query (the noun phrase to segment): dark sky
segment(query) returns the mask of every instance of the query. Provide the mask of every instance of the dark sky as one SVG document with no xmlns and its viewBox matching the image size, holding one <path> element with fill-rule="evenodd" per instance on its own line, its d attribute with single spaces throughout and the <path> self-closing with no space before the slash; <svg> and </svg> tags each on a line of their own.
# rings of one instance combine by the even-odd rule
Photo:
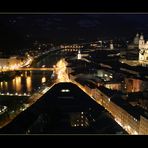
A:
<svg viewBox="0 0 148 148">
<path fill-rule="evenodd" d="M 69 42 L 74 42 L 86 40 L 94 40 L 98 38 L 105 38 L 110 39 L 118 37 L 123 38 L 121 37 L 133 38 L 137 32 L 142 32 L 146 36 L 148 33 L 148 14 L 98 14 L 100 13 L 95 14 L 89 13 L 91 14 L 82 13 L 84 14 L 73 14 L 75 13 L 67 14 L 55 14 L 49 13 L 51 14 L 0 14 L 0 48 L 5 48 L 5 46 L 12 46 L 21 47 L 29 41 L 36 40 L 47 41 L 56 43 Z"/>
</svg>

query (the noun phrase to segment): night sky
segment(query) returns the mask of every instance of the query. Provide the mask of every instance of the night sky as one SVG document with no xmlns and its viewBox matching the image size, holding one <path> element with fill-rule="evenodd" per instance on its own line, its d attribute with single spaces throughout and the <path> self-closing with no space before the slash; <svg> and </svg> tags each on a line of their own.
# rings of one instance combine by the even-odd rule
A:
<svg viewBox="0 0 148 148">
<path fill-rule="evenodd" d="M 29 42 L 36 40 L 46 41 L 56 43 L 72 43 L 80 41 L 101 39 L 128 38 L 126 39 L 133 38 L 137 32 L 142 33 L 147 37 L 148 33 L 148 14 L 90 14 L 85 13 L 81 14 L 64 14 L 61 13 L 57 14 L 0 14 L 0 48 L 4 48 L 11 47 L 19 48 L 27 46 Z"/>
</svg>

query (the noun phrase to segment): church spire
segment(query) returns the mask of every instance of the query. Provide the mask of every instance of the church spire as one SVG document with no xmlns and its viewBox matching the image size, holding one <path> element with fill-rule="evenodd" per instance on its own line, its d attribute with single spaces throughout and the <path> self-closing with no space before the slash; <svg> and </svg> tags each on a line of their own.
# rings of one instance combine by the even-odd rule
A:
<svg viewBox="0 0 148 148">
<path fill-rule="evenodd" d="M 82 55 L 81 57 L 81 53 L 79 49 L 78 52 L 78 56 L 77 54 L 78 60 L 81 59 Z"/>
<path fill-rule="evenodd" d="M 142 33 L 141 32 L 140 39 L 140 40 L 144 40 L 144 37 Z"/>
</svg>

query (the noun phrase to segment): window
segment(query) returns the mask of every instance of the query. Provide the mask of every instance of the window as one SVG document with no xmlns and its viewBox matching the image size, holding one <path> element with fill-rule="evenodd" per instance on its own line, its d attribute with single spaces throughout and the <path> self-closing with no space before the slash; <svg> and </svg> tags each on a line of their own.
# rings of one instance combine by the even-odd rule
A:
<svg viewBox="0 0 148 148">
<path fill-rule="evenodd" d="M 70 92 L 70 90 L 68 89 L 62 89 L 61 92 Z"/>
</svg>

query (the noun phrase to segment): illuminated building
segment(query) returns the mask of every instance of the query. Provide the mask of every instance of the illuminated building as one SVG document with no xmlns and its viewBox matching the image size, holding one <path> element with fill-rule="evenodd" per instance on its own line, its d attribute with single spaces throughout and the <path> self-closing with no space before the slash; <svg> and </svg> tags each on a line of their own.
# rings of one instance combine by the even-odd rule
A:
<svg viewBox="0 0 148 148">
<path fill-rule="evenodd" d="M 12 57 L 8 58 L 0 58 L 0 70 L 4 71 L 2 70 L 6 71 L 4 70 L 9 70 L 9 69 L 17 67 L 21 62 L 21 60 L 18 60 L 17 57 Z"/>
<path fill-rule="evenodd" d="M 78 52 L 78 60 L 81 59 L 82 55 L 81 57 L 81 53 L 79 49 Z"/>
<path fill-rule="evenodd" d="M 148 41 L 145 42 L 144 37 L 143 35 L 140 36 L 139 45 L 139 50 L 140 48 L 139 55 L 139 61 L 148 61 Z"/>
<path fill-rule="evenodd" d="M 101 78 L 105 81 L 111 81 L 109 80 L 113 79 L 113 73 L 112 75 L 113 72 L 112 71 L 100 69 L 100 70 L 97 71 L 97 76 Z"/>
<path fill-rule="evenodd" d="M 75 112 L 77 113 L 72 113 L 70 114 L 70 118 L 71 126 L 74 127 L 87 127 L 89 125 L 88 120 L 84 113 L 85 112 Z"/>
<path fill-rule="evenodd" d="M 112 41 L 110 44 L 110 49 L 113 50 L 114 48 Z"/>
<path fill-rule="evenodd" d="M 125 78 L 125 88 L 126 92 L 138 92 L 142 90 L 142 81 L 138 79 L 129 78 Z"/>
<path fill-rule="evenodd" d="M 107 92 L 102 89 L 99 88 L 101 87 L 91 88 L 88 84 L 86 88 L 86 85 L 81 83 L 81 87 L 86 91 L 89 96 L 93 96 L 92 97 L 95 101 L 101 105 L 113 116 L 115 121 L 130 134 L 132 135 L 145 134 L 147 135 L 148 133 L 148 116 L 143 117 L 146 114 L 144 109 L 140 108 L 135 108 L 126 101 L 122 99 L 122 98 L 118 96 L 116 97 L 111 97 L 113 96 L 109 94 L 111 93 L 106 94 Z"/>
<path fill-rule="evenodd" d="M 97 41 L 90 44 L 91 47 L 93 47 L 97 48 L 102 47 L 102 41 L 100 40 L 101 41 Z"/>
<path fill-rule="evenodd" d="M 118 82 L 112 83 L 114 82 L 109 82 L 111 83 L 106 83 L 104 86 L 109 89 L 114 90 L 121 90 L 121 84 Z"/>
<path fill-rule="evenodd" d="M 136 109 L 130 105 L 124 100 L 123 100 L 120 98 L 111 98 L 111 99 L 102 92 L 100 90 L 96 89 L 92 89 L 92 93 L 94 98 L 95 98 L 96 102 L 97 102 L 106 108 L 111 114 L 115 119 L 116 122 L 126 130 L 129 134 L 134 134 L 132 135 L 139 134 L 148 134 L 148 119 L 147 117 L 143 117 L 144 115 L 145 114 L 141 112 Z"/>
<path fill-rule="evenodd" d="M 60 47 L 63 51 L 70 52 L 77 52 L 84 47 L 81 45 L 76 44 L 72 44 L 70 45 L 61 45 Z"/>
<path fill-rule="evenodd" d="M 148 133 L 148 125 L 147 127 L 148 123 L 148 119 L 146 117 L 142 116 L 140 116 L 140 121 L 139 134 L 147 135 Z"/>
</svg>

